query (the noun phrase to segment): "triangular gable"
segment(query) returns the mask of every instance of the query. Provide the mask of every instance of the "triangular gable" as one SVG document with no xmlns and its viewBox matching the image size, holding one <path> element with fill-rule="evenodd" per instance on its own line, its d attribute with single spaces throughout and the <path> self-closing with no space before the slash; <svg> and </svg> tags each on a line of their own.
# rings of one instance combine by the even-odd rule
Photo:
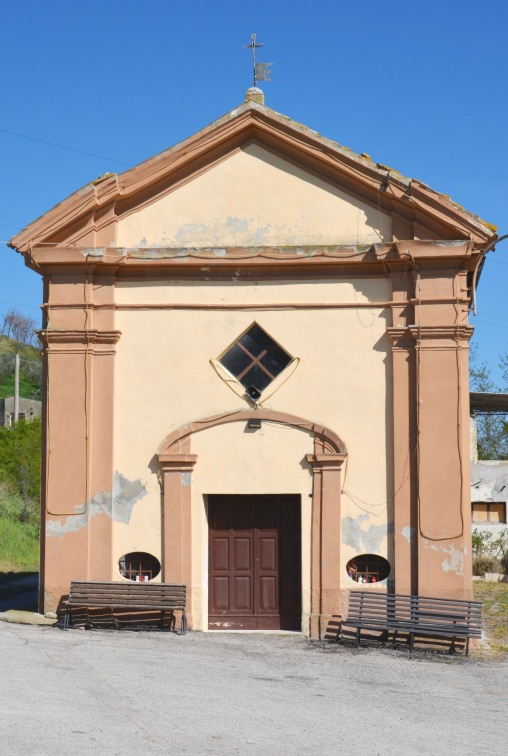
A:
<svg viewBox="0 0 508 756">
<path fill-rule="evenodd" d="M 293 243 L 356 243 L 418 239 L 470 239 L 482 246 L 496 238 L 495 229 L 419 181 L 407 179 L 391 169 L 353 152 L 255 101 L 248 101 L 181 143 L 119 175 L 107 174 L 76 192 L 11 239 L 11 246 L 23 252 L 36 245 L 121 246 L 154 246 L 194 246 L 204 242 L 211 245 L 218 238 L 204 222 L 202 237 L 191 233 L 191 225 L 199 226 L 199 217 L 189 215 L 180 220 L 180 230 L 174 225 L 155 227 L 151 239 L 145 238 L 143 219 L 153 221 L 149 207 L 165 202 L 164 212 L 174 213 L 177 191 L 181 189 L 180 200 L 189 194 L 189 208 L 195 199 L 189 186 L 216 205 L 219 199 L 207 193 L 207 185 L 214 173 L 216 178 L 225 164 L 238 172 L 241 160 L 245 158 L 263 163 L 265 172 L 257 186 L 250 188 L 258 207 L 249 219 L 251 230 L 243 237 L 234 235 L 220 243 L 267 244 L 287 243 L 273 231 L 278 226 L 274 206 L 268 207 L 263 226 L 255 227 L 263 207 L 258 204 L 264 187 L 271 185 L 270 171 L 300 177 L 308 190 L 293 215 L 302 219 L 301 228 L 293 228 Z M 321 241 L 305 237 L 303 230 L 306 218 L 301 210 L 310 203 L 331 216 Z M 288 217 L 283 218 L 289 238 L 293 224 Z M 238 222 L 234 212 L 229 212 L 232 228 Z M 273 233 L 260 233 L 271 222 Z M 342 229 L 339 221 L 349 213 L 349 218 Z"/>
</svg>

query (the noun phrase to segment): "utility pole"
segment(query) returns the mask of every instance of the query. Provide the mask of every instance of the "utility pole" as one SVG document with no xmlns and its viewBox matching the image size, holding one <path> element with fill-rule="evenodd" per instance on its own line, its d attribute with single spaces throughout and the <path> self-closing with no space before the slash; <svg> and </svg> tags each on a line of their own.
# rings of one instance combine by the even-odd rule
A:
<svg viewBox="0 0 508 756">
<path fill-rule="evenodd" d="M 20 358 L 18 353 L 16 353 L 15 358 L 15 371 L 14 394 L 14 423 L 17 424 L 19 419 L 19 382 L 20 362 Z"/>
</svg>

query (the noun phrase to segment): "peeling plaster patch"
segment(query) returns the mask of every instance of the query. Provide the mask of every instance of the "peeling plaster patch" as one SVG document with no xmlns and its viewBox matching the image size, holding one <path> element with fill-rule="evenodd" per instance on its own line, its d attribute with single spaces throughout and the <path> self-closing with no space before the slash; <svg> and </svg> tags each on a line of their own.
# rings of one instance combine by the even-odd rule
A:
<svg viewBox="0 0 508 756">
<path fill-rule="evenodd" d="M 359 553 L 360 551 L 360 542 L 364 532 L 360 526 L 361 524 L 369 519 L 369 514 L 364 514 L 355 519 L 348 516 L 342 519 L 342 542 L 354 549 Z"/>
<path fill-rule="evenodd" d="M 254 241 L 256 245 L 262 245 L 267 237 L 269 238 L 270 232 L 271 234 L 272 224 L 267 224 L 267 226 L 257 228 L 254 234 Z"/>
<path fill-rule="evenodd" d="M 88 515 L 86 512 L 85 514 L 70 516 L 66 518 L 63 522 L 60 520 L 51 520 L 46 523 L 46 533 L 47 537 L 55 536 L 61 538 L 68 533 L 75 532 L 86 526 L 88 523 Z"/>
<path fill-rule="evenodd" d="M 344 544 L 349 546 L 354 549 L 358 553 L 375 553 L 379 551 L 383 541 L 393 530 L 393 526 L 390 522 L 386 525 L 379 525 L 371 524 L 366 531 L 361 525 L 369 520 L 370 516 L 367 513 L 354 518 L 348 516 L 342 519 L 342 540 Z"/>
<path fill-rule="evenodd" d="M 128 524 L 135 504 L 139 499 L 146 495 L 146 487 L 142 484 L 140 480 L 130 481 L 117 471 L 115 471 L 112 516 L 114 521 L 121 522 Z"/>
<path fill-rule="evenodd" d="M 208 233 L 208 228 L 202 223 L 187 223 L 180 227 L 175 236 L 175 242 L 184 246 L 186 243 L 190 243 L 194 244 L 194 238 L 199 238 L 206 237 Z"/>
<path fill-rule="evenodd" d="M 91 247 L 89 248 L 84 248 L 81 252 L 84 257 L 103 257 L 106 251 L 104 247 Z"/>
<path fill-rule="evenodd" d="M 407 540 L 410 545 L 413 543 L 413 540 L 415 532 L 415 528 L 408 527 L 404 527 L 401 532 L 401 535 Z"/>
<path fill-rule="evenodd" d="M 248 231 L 251 224 L 251 222 L 246 219 L 235 216 L 228 216 L 226 219 L 226 225 L 228 229 L 234 233 L 242 233 Z"/>
<path fill-rule="evenodd" d="M 220 257 L 224 257 L 226 254 L 226 249 L 224 248 L 213 248 L 213 254 L 216 256 Z M 205 270 L 209 270 L 209 267 L 208 269 Z"/>
<path fill-rule="evenodd" d="M 451 571 L 456 573 L 457 575 L 462 576 L 464 571 L 464 553 L 456 548 L 452 545 L 448 547 L 442 547 L 441 550 L 444 554 L 449 554 L 450 559 L 443 559 L 442 566 L 443 572 L 447 573 Z"/>
<path fill-rule="evenodd" d="M 371 525 L 362 539 L 366 553 L 376 553 L 380 551 L 382 542 L 389 534 L 393 532 L 393 525 L 390 523 L 385 526 L 383 525 Z"/>
<path fill-rule="evenodd" d="M 135 504 L 139 499 L 146 495 L 146 488 L 139 480 L 130 481 L 120 473 L 115 472 L 114 489 L 113 495 L 103 490 L 90 499 L 87 511 L 68 516 L 63 520 L 49 520 L 46 525 L 46 533 L 48 537 L 55 536 L 60 538 L 64 537 L 67 533 L 76 532 L 82 528 L 87 526 L 90 518 L 96 515 L 103 514 L 117 522 L 128 524 Z M 85 503 L 75 506 L 74 510 L 86 509 Z"/>
<path fill-rule="evenodd" d="M 185 487 L 189 487 L 191 486 L 192 478 L 192 474 L 188 472 L 184 472 L 183 474 L 182 472 L 182 485 Z"/>
</svg>

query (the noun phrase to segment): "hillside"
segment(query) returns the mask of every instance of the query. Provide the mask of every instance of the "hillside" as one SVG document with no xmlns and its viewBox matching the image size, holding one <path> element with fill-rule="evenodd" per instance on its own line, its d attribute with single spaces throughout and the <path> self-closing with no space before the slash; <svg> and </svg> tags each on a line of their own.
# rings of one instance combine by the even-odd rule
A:
<svg viewBox="0 0 508 756">
<path fill-rule="evenodd" d="M 20 356 L 20 396 L 28 398 L 41 399 L 41 354 L 37 348 L 17 342 L 5 336 L 0 336 L 0 399 L 14 395 L 14 357 L 17 351 Z"/>
</svg>

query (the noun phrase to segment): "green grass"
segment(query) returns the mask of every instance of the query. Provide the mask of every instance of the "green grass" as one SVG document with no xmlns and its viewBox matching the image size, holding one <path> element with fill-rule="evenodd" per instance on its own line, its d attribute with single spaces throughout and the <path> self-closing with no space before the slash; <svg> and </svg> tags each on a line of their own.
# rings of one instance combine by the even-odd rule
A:
<svg viewBox="0 0 508 756">
<path fill-rule="evenodd" d="M 478 581 L 474 581 L 473 586 L 475 600 L 483 602 L 483 619 L 489 641 L 493 651 L 502 652 L 508 652 L 508 583 L 502 583 Z"/>
<path fill-rule="evenodd" d="M 39 570 L 39 541 L 37 529 L 32 525 L 15 521 L 4 517 L 0 517 L 0 573 L 15 572 L 34 572 Z"/>
</svg>

